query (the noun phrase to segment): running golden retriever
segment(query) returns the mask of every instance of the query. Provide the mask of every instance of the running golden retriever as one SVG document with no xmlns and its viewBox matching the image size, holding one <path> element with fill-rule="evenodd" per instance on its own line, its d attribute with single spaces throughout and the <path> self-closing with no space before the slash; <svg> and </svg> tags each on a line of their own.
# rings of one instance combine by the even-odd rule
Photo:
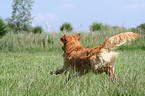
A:
<svg viewBox="0 0 145 96">
<path fill-rule="evenodd" d="M 55 71 L 50 71 L 51 74 L 61 74 L 65 73 L 69 70 L 74 71 L 78 74 L 76 75 L 81 75 L 85 74 L 89 72 L 94 72 L 92 73 L 99 74 L 105 72 L 112 80 L 116 79 L 119 80 L 117 76 L 114 74 L 114 70 L 115 60 L 117 57 L 117 53 L 113 51 L 117 46 L 120 46 L 128 41 L 131 41 L 131 39 L 134 39 L 138 37 L 138 34 L 136 34 L 132 32 L 128 32 L 124 33 L 121 33 L 110 38 L 104 42 L 101 46 L 97 46 L 85 49 L 80 43 L 79 41 L 80 39 L 80 34 L 74 35 L 65 35 L 60 39 L 63 44 L 62 50 L 63 48 L 64 52 L 63 56 L 64 60 L 64 64 L 62 68 Z"/>
</svg>

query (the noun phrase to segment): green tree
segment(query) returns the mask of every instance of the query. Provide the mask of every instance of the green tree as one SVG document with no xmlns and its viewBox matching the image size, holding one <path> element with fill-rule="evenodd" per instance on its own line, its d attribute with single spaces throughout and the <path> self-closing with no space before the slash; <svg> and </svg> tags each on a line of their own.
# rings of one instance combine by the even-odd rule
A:
<svg viewBox="0 0 145 96">
<path fill-rule="evenodd" d="M 71 32 L 73 29 L 72 25 L 69 23 L 65 23 L 60 27 L 60 31 L 64 31 Z"/>
<path fill-rule="evenodd" d="M 31 13 L 30 11 L 32 10 L 32 6 L 34 2 L 33 0 L 13 0 L 12 9 L 13 7 L 12 15 L 9 19 L 8 17 L 7 20 L 9 27 L 15 31 L 21 31 L 21 30 L 25 31 L 29 31 L 29 29 L 30 29 L 33 18 L 32 19 Z"/>
<path fill-rule="evenodd" d="M 0 37 L 1 37 L 6 34 L 8 30 L 7 31 L 7 26 L 2 18 L 0 18 Z"/>
<path fill-rule="evenodd" d="M 135 32 L 139 31 L 138 30 L 137 28 L 130 28 L 130 31 Z"/>
<path fill-rule="evenodd" d="M 35 28 L 34 26 L 33 33 L 37 34 L 35 33 L 42 33 L 43 32 L 43 28 L 40 26 L 36 26 Z"/>
<path fill-rule="evenodd" d="M 144 24 L 140 24 L 140 25 L 136 27 L 139 28 L 143 30 L 145 30 L 145 23 L 142 23 Z"/>
<path fill-rule="evenodd" d="M 94 22 L 93 23 L 90 27 L 90 30 L 93 31 L 97 31 L 102 29 L 103 24 L 102 23 Z"/>
</svg>

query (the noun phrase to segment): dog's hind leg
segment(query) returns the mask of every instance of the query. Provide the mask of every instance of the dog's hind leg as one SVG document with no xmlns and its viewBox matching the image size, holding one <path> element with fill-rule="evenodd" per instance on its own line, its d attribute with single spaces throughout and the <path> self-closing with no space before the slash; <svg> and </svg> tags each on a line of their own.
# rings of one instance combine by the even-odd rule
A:
<svg viewBox="0 0 145 96">
<path fill-rule="evenodd" d="M 110 77 L 112 81 L 117 80 L 119 83 L 119 81 L 118 77 L 114 74 L 114 69 L 110 64 L 109 66 L 105 66 L 104 69 L 105 69 L 104 72 Z"/>
<path fill-rule="evenodd" d="M 118 77 L 114 74 L 114 68 L 110 65 L 108 66 L 106 66 L 102 68 L 98 69 L 96 69 L 94 73 L 96 74 L 100 74 L 104 72 L 110 77 L 113 82 L 114 82 L 114 81 L 116 78 L 119 83 L 119 81 Z"/>
</svg>

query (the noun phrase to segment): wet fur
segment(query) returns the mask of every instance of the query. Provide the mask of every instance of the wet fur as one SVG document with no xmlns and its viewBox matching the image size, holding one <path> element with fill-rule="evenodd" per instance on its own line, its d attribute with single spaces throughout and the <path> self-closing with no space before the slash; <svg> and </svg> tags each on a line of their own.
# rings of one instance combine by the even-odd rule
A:
<svg viewBox="0 0 145 96">
<path fill-rule="evenodd" d="M 80 43 L 79 41 L 80 39 L 80 34 L 76 35 L 65 35 L 60 39 L 63 44 L 64 44 L 62 48 L 64 51 L 63 57 L 64 59 L 64 64 L 62 68 L 55 71 L 50 71 L 51 74 L 61 74 L 65 73 L 69 70 L 77 73 L 77 75 L 81 75 L 85 74 L 89 72 L 94 72 L 92 73 L 99 74 L 105 72 L 112 80 L 115 78 L 117 78 L 119 80 L 117 76 L 114 73 L 114 69 L 115 61 L 118 55 L 118 53 L 113 51 L 117 46 L 120 46 L 128 41 L 131 41 L 131 39 L 134 39 L 138 37 L 138 35 L 132 32 L 127 32 L 125 33 L 121 33 L 110 38 L 104 42 L 101 46 L 97 46 L 85 49 Z"/>
</svg>

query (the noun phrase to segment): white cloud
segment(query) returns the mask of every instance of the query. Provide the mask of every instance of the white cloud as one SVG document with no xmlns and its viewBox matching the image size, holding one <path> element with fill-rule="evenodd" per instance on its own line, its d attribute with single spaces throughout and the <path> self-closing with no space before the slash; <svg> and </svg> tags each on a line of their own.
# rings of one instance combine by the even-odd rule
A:
<svg viewBox="0 0 145 96">
<path fill-rule="evenodd" d="M 135 11 L 136 10 L 145 8 L 145 5 L 143 4 L 135 4 L 131 5 L 126 5 L 122 7 L 123 10 L 128 11 Z"/>
<path fill-rule="evenodd" d="M 41 14 L 38 14 L 34 15 L 34 20 L 39 21 L 37 22 L 50 21 L 57 21 L 58 19 L 56 15 L 56 14 L 51 13 L 43 14 L 39 13 Z"/>
<path fill-rule="evenodd" d="M 74 6 L 70 4 L 64 4 L 62 5 L 61 5 L 57 8 L 62 9 L 74 9 Z"/>
<path fill-rule="evenodd" d="M 135 5 L 127 5 L 123 6 L 123 9 L 132 10 L 140 8 L 139 7 L 139 5 L 137 4 L 133 4 Z"/>
</svg>

